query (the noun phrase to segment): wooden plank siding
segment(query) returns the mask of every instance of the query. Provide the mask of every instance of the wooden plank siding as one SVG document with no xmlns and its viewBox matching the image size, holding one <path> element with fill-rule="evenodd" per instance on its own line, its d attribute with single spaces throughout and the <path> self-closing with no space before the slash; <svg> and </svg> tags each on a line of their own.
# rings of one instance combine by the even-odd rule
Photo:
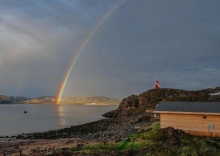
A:
<svg viewBox="0 0 220 156">
<path fill-rule="evenodd" d="M 213 137 L 220 136 L 220 116 L 214 115 L 195 114 L 188 114 L 170 113 L 160 113 L 160 124 L 161 128 L 172 127 L 176 129 L 180 129 L 184 131 L 193 135 L 204 136 L 211 136 Z M 208 129 L 209 125 L 213 125 L 214 126 L 213 129 Z"/>
</svg>

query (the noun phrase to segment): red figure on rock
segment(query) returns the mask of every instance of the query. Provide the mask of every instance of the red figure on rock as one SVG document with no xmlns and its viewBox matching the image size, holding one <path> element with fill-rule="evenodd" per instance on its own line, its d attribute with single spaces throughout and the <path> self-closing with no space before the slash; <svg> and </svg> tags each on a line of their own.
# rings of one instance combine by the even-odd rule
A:
<svg viewBox="0 0 220 156">
<path fill-rule="evenodd" d="M 159 89 L 160 88 L 159 83 L 159 81 L 156 81 L 155 85 L 155 89 Z"/>
</svg>

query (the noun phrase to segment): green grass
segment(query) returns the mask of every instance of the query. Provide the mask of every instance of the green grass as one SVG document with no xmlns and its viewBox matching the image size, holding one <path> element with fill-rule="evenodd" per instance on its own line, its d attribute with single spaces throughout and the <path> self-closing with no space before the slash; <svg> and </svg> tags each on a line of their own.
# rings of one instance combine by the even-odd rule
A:
<svg viewBox="0 0 220 156">
<path fill-rule="evenodd" d="M 162 140 L 171 139 L 166 136 L 159 130 L 160 128 L 159 122 L 154 122 L 149 126 L 141 128 L 137 133 L 128 135 L 127 138 L 122 141 L 114 143 L 114 142 L 105 143 L 105 144 L 100 143 L 88 145 L 83 147 L 79 149 L 74 148 L 66 149 L 66 151 L 71 151 L 73 153 L 79 153 L 87 155 L 98 153 L 103 153 L 112 151 L 124 153 L 129 150 L 133 148 L 135 155 L 146 156 L 178 156 L 216 156 L 220 155 L 220 149 L 208 144 L 205 137 L 196 137 L 179 133 L 177 134 L 180 139 L 181 144 L 177 145 L 172 145 L 172 146 L 161 143 Z M 216 139 L 220 146 L 220 139 Z M 65 150 L 60 152 L 65 152 Z"/>
</svg>

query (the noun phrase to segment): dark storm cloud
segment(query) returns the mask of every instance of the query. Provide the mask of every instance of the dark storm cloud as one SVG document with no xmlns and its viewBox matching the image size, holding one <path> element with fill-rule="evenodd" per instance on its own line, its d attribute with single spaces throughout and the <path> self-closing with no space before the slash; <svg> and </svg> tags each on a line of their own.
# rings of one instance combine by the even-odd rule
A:
<svg viewBox="0 0 220 156">
<path fill-rule="evenodd" d="M 102 95 L 118 97 L 123 97 L 132 94 L 137 94 L 148 89 L 153 88 L 155 80 L 159 80 L 162 86 L 186 89 L 201 89 L 207 87 L 214 87 L 219 86 L 218 78 L 220 75 L 220 66 L 219 62 L 220 54 L 220 21 L 218 16 L 220 13 L 220 1 L 215 1 L 197 0 L 193 1 L 189 0 L 182 1 L 170 0 L 166 1 L 160 0 L 127 0 L 102 26 L 98 31 L 85 50 L 69 80 L 65 93 L 68 95 Z M 61 81 L 67 69 L 74 54 L 87 35 L 94 27 L 101 17 L 107 13 L 119 0 L 112 0 L 103 1 L 95 0 L 67 0 L 63 1 L 59 0 L 22 0 L 18 1 L 10 0 L 2 0 L 0 3 L 0 66 L 1 78 L 0 80 L 1 94 L 7 94 L 35 96 L 44 95 L 55 95 L 59 87 Z"/>
<path fill-rule="evenodd" d="M 155 80 L 160 80 L 166 87 L 188 89 L 201 89 L 207 87 L 215 87 L 220 85 L 218 81 L 220 65 L 218 62 L 220 55 L 219 51 L 220 49 L 219 43 L 220 35 L 220 21 L 218 17 L 220 2 L 216 1 L 209 2 L 205 1 L 142 1 L 131 1 L 109 22 L 104 26 L 105 28 L 97 38 L 97 45 L 92 45 L 88 48 L 87 57 L 83 58 L 87 63 L 82 63 L 85 67 L 86 73 L 97 75 L 100 82 L 108 79 L 117 80 L 113 82 L 109 80 L 108 82 L 114 85 L 117 91 L 116 96 L 121 93 L 121 95 L 129 95 L 133 93 L 139 93 L 147 89 L 153 88 Z M 109 85 L 102 91 L 106 93 L 108 89 L 113 87 Z M 92 80 L 86 86 L 93 86 Z M 213 71 L 209 69 L 215 69 Z"/>
<path fill-rule="evenodd" d="M 98 14 L 95 14 L 97 8 L 89 5 L 85 6 L 79 1 L 50 1 L 52 0 L 44 1 L 27 0 L 17 1 L 12 1 L 9 0 L 0 2 L 0 61 L 1 81 L 0 83 L 2 94 L 15 95 L 28 94 L 28 96 L 35 96 L 47 94 L 56 95 L 58 88 L 71 60 L 71 58 L 86 34 L 90 31 L 91 27 L 93 27 L 97 20 L 102 15 Z M 98 11 L 103 13 L 107 8 L 111 7 L 111 3 L 107 3 Z M 30 89 L 25 90 L 26 87 Z M 15 88 L 9 90 L 8 88 Z"/>
</svg>

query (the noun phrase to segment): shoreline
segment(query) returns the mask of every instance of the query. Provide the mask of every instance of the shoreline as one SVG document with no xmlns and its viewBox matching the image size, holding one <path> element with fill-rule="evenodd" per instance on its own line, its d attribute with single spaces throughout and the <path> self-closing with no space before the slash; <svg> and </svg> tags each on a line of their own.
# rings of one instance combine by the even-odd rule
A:
<svg viewBox="0 0 220 156">
<path fill-rule="evenodd" d="M 119 106 L 119 104 L 104 104 L 90 103 L 59 103 L 61 104 L 53 103 L 16 103 L 4 104 L 0 103 L 0 105 L 39 105 L 37 104 L 42 105 L 40 104 L 45 105 L 58 105 L 56 106 L 63 105 L 87 105 L 102 106 Z"/>
<path fill-rule="evenodd" d="M 11 104 L 9 105 L 5 105 L 1 107 L 1 113 L 3 114 L 1 120 L 1 124 L 0 128 L 1 130 L 0 137 L 12 136 L 17 135 L 24 133 L 32 133 L 37 132 L 39 133 L 44 131 L 55 130 L 72 126 L 73 125 L 78 125 L 90 122 L 105 118 L 102 115 L 106 112 L 117 108 L 119 106 L 110 105 L 106 106 L 100 105 L 66 105 L 44 104 Z M 4 110 L 10 111 L 8 112 Z"/>
<path fill-rule="evenodd" d="M 139 115 L 113 119 L 102 119 L 92 122 L 86 123 L 81 125 L 73 126 L 66 128 L 56 130 L 52 130 L 38 133 L 28 133 L 6 138 L 0 138 L 0 146 L 4 147 L 3 151 L 11 151 L 11 155 L 13 156 L 17 155 L 16 150 L 21 150 L 23 155 L 45 154 L 48 150 L 52 151 L 56 151 L 65 148 L 83 146 L 91 144 L 113 142 L 118 142 L 127 137 L 128 135 L 138 131 L 140 127 L 149 125 L 150 124 L 148 115 L 144 113 Z M 1 156 L 1 151 L 0 155 Z"/>
</svg>

